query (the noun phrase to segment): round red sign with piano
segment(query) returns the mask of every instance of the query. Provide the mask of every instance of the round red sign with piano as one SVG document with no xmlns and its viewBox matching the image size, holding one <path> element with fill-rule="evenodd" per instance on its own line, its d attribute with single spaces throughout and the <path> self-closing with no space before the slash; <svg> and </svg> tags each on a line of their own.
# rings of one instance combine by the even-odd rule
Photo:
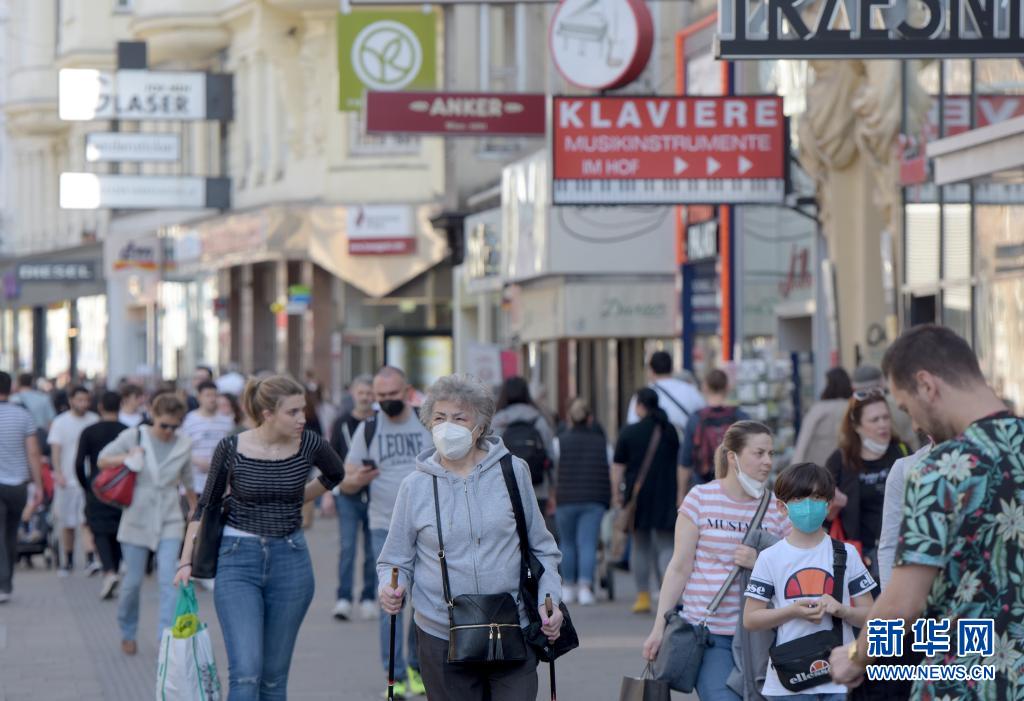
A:
<svg viewBox="0 0 1024 701">
<path fill-rule="evenodd" d="M 554 63 L 560 74 L 573 86 L 593 90 L 605 90 L 623 87 L 638 78 L 648 63 L 653 47 L 654 37 L 653 20 L 644 0 L 562 0 L 555 11 L 549 29 L 549 44 Z"/>
</svg>

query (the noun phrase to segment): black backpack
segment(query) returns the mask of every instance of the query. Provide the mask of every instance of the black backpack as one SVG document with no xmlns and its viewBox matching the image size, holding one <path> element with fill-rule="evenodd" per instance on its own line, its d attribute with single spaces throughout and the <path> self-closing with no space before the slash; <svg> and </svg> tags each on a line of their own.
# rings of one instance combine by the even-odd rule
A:
<svg viewBox="0 0 1024 701">
<path fill-rule="evenodd" d="M 550 466 L 550 459 L 545 448 L 543 438 L 532 421 L 517 421 L 510 424 L 502 434 L 502 439 L 509 452 L 525 461 L 529 465 L 532 483 L 539 486 L 544 480 L 545 475 Z"/>
</svg>

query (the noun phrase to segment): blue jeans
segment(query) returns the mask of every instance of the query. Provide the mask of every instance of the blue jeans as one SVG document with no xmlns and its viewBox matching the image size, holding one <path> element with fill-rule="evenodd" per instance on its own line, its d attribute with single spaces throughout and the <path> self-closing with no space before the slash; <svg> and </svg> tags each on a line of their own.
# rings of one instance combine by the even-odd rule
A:
<svg viewBox="0 0 1024 701">
<path fill-rule="evenodd" d="M 351 495 L 344 494 L 334 496 L 340 531 L 340 550 L 338 576 L 339 582 L 336 598 L 353 602 L 353 583 L 359 531 L 363 534 L 364 557 L 361 601 L 374 601 L 377 589 L 376 564 L 373 552 L 367 512 L 368 506 L 363 500 L 362 495 Z"/>
<path fill-rule="evenodd" d="M 709 635 L 709 645 L 705 650 L 697 681 L 697 691 L 700 701 L 741 701 L 741 697 L 731 690 L 726 684 L 728 678 L 734 667 L 734 661 L 732 653 L 733 636 L 713 635 Z"/>
<path fill-rule="evenodd" d="M 139 616 L 140 592 L 145 575 L 150 550 L 146 547 L 130 544 L 122 544 L 122 556 L 125 567 L 125 574 L 122 582 L 119 596 L 117 617 L 123 640 L 136 640 Z M 158 642 L 164 630 L 172 625 L 177 596 L 173 582 L 182 541 L 176 538 L 160 540 L 156 554 L 156 572 L 159 585 L 159 612 L 157 638 Z"/>
<path fill-rule="evenodd" d="M 784 696 L 770 696 L 764 697 L 770 701 L 845 701 L 848 695 L 844 693 L 833 693 L 819 694 L 807 693 L 805 694 L 796 694 Z"/>
<path fill-rule="evenodd" d="M 314 576 L 305 538 L 301 529 L 284 538 L 224 536 L 220 549 L 214 596 L 217 613 L 227 650 L 229 674 L 229 694 L 231 701 L 273 701 L 286 699 L 289 669 L 297 636 L 314 594 Z"/>
<path fill-rule="evenodd" d="M 407 666 L 403 648 L 404 610 L 397 617 L 395 649 L 395 681 L 405 681 L 407 677 L 406 670 Z M 390 616 L 381 610 L 379 620 L 379 632 L 381 657 L 384 670 L 388 670 L 390 646 Z M 408 666 L 419 672 L 419 663 L 415 631 L 416 625 L 410 625 L 408 635 Z M 387 537 L 388 531 L 381 529 L 372 529 L 371 536 L 374 552 L 373 562 L 376 563 L 383 549 Z M 407 607 L 412 616 L 412 607 Z M 407 600 L 412 596 L 407 593 Z"/>
<path fill-rule="evenodd" d="M 572 585 L 578 583 L 588 586 L 592 586 L 596 565 L 596 557 L 601 523 L 606 507 L 599 503 L 575 503 L 556 506 L 556 520 L 561 539 L 560 544 L 562 551 L 562 572 L 566 584 Z"/>
</svg>

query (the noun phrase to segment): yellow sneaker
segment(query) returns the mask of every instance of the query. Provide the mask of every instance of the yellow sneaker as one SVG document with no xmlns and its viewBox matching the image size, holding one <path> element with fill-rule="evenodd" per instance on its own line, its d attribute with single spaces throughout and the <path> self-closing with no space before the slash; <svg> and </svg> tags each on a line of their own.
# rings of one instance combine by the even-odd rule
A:
<svg viewBox="0 0 1024 701">
<path fill-rule="evenodd" d="M 647 592 L 639 592 L 631 612 L 635 614 L 647 614 L 651 612 L 651 595 Z"/>
<path fill-rule="evenodd" d="M 408 685 L 406 681 L 395 681 L 393 691 L 393 695 L 394 699 L 405 699 L 409 696 Z M 387 690 L 385 690 L 383 697 L 387 700 L 388 696 Z"/>
<path fill-rule="evenodd" d="M 409 666 L 407 669 L 408 691 L 411 696 L 426 696 L 426 689 L 420 673 Z"/>
</svg>

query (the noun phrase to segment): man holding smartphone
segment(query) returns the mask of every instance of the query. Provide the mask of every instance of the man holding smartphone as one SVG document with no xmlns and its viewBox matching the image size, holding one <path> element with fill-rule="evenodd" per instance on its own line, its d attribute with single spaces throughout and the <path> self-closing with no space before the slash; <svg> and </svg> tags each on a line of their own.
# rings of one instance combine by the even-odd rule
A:
<svg viewBox="0 0 1024 701">
<path fill-rule="evenodd" d="M 391 366 L 385 366 L 378 371 L 373 380 L 374 397 L 380 409 L 361 423 L 353 434 L 346 460 L 346 476 L 340 486 L 344 494 L 356 494 L 369 485 L 369 520 L 374 561 L 378 558 L 386 540 L 399 488 L 403 480 L 416 469 L 416 456 L 432 445 L 431 435 L 408 402 L 411 390 L 404 371 Z M 408 640 L 408 668 L 404 656 L 403 635 L 397 635 L 395 651 L 395 696 L 422 695 L 425 691 L 418 671 L 414 627 L 410 624 Z M 390 629 L 390 618 L 381 612 L 380 617 L 381 660 L 385 670 L 388 666 Z M 401 627 L 404 623 L 401 613 L 397 623 Z"/>
</svg>

